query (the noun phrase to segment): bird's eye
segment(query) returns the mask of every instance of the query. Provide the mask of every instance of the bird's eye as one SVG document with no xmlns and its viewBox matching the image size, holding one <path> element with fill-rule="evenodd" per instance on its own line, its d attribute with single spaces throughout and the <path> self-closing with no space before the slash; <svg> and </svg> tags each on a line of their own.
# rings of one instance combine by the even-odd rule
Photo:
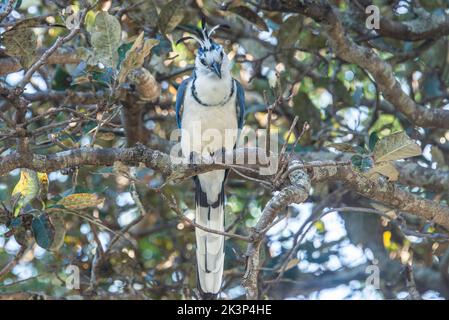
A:
<svg viewBox="0 0 449 320">
<path fill-rule="evenodd" d="M 205 66 L 206 66 L 206 62 L 204 58 L 200 58 L 200 62 Z"/>
<path fill-rule="evenodd" d="M 222 50 L 220 53 L 221 58 L 223 58 L 224 55 Z"/>
</svg>

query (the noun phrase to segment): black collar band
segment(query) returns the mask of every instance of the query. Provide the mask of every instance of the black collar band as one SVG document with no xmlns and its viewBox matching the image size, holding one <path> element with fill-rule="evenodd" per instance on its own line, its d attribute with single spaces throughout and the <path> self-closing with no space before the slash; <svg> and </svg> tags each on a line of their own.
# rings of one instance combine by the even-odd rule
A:
<svg viewBox="0 0 449 320">
<path fill-rule="evenodd" d="M 196 89 L 195 83 L 197 76 L 195 70 L 193 73 L 193 79 L 191 89 L 192 95 L 197 102 L 203 106 L 209 107 L 216 106 L 222 106 L 224 105 L 230 100 L 234 93 L 234 88 L 235 82 L 234 84 L 234 79 L 231 80 L 231 91 L 229 95 L 222 101 L 216 104 L 212 104 L 204 103 L 198 96 Z"/>
</svg>

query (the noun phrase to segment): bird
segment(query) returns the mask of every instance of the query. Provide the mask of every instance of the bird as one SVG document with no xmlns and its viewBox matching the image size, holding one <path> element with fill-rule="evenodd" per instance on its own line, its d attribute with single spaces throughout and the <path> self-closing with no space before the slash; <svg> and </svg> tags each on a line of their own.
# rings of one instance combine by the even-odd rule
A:
<svg viewBox="0 0 449 320">
<path fill-rule="evenodd" d="M 184 41 L 194 39 L 199 45 L 195 59 L 195 65 L 191 76 L 181 82 L 177 90 L 176 103 L 176 119 L 178 128 L 181 129 L 181 148 L 183 157 L 194 163 L 199 158 L 211 158 L 219 152 L 223 155 L 227 151 L 235 149 L 239 133 L 244 124 L 245 104 L 244 88 L 231 74 L 230 61 L 222 46 L 214 41 L 211 37 L 218 28 L 229 28 L 229 26 L 220 24 L 215 26 L 208 31 L 204 17 L 200 23 L 201 28 L 195 28 L 195 33 L 177 40 L 177 44 Z M 224 248 L 225 236 L 208 232 L 196 227 L 195 231 L 196 239 L 197 286 L 201 299 L 217 299 L 221 289 L 223 274 L 225 253 Z M 195 191 L 195 224 L 211 229 L 224 232 L 225 228 L 225 182 L 230 170 L 215 170 L 193 176 Z"/>
</svg>

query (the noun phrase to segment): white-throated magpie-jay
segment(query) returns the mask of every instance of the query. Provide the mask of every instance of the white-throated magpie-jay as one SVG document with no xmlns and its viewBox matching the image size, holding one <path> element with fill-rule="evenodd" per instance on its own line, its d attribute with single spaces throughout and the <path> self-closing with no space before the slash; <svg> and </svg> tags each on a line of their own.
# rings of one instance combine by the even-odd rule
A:
<svg viewBox="0 0 449 320">
<path fill-rule="evenodd" d="M 230 71 L 230 62 L 222 46 L 214 42 L 210 37 L 221 25 L 216 26 L 207 32 L 204 19 L 196 35 L 182 38 L 178 42 L 193 38 L 200 44 L 195 61 L 195 66 L 192 76 L 182 82 L 178 89 L 176 100 L 176 116 L 178 128 L 182 129 L 181 138 L 181 146 L 183 155 L 192 161 L 196 155 L 210 157 L 217 153 L 235 148 L 238 135 L 238 130 L 242 128 L 245 110 L 244 93 L 243 89 L 239 82 L 232 78 Z M 196 227 L 196 249 L 198 288 L 203 298 L 215 298 L 221 289 L 224 264 L 224 236 L 207 232 Z M 196 223 L 214 230 L 224 231 L 224 203 L 225 199 L 224 186 L 228 170 L 216 170 L 195 176 Z"/>
</svg>

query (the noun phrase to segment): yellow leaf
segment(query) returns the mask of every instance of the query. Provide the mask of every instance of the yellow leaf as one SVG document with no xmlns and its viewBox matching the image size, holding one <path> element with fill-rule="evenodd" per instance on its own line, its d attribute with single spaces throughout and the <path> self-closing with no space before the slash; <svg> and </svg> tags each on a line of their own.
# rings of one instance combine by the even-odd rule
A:
<svg viewBox="0 0 449 320">
<path fill-rule="evenodd" d="M 385 231 L 383 234 L 383 239 L 384 247 L 388 249 L 389 248 L 390 248 L 392 243 L 391 242 L 391 237 L 392 235 L 390 231 Z"/>
<path fill-rule="evenodd" d="M 289 138 L 288 143 L 291 144 L 293 144 L 296 140 L 295 134 L 293 133 L 289 136 L 291 137 L 288 137 L 288 132 L 287 131 L 284 135 L 284 139 L 287 140 L 285 139 Z"/>
<path fill-rule="evenodd" d="M 388 251 L 392 252 L 396 251 L 400 248 L 398 244 L 393 241 L 392 240 L 392 233 L 389 231 L 385 231 L 383 234 L 383 240 L 384 246 Z"/>
<path fill-rule="evenodd" d="M 392 162 L 380 162 L 374 164 L 376 165 L 364 174 L 369 178 L 374 177 L 376 177 L 375 173 L 377 173 L 389 178 L 390 181 L 397 181 L 399 176 L 399 173 L 395 166 L 394 166 Z"/>
<path fill-rule="evenodd" d="M 73 194 L 67 196 L 60 200 L 56 203 L 65 207 L 65 208 L 74 210 L 79 209 L 84 209 L 92 207 L 96 207 L 104 202 L 104 198 L 99 198 L 96 194 L 84 193 L 79 193 Z"/>
<path fill-rule="evenodd" d="M 36 198 L 39 192 L 39 182 L 38 177 L 35 171 L 27 169 L 21 169 L 20 178 L 18 182 L 14 188 L 12 194 L 13 197 L 18 195 L 18 200 L 16 206 L 14 210 L 14 214 L 16 217 L 19 213 L 21 208 L 30 202 L 35 198 Z"/>
<path fill-rule="evenodd" d="M 325 231 L 325 227 L 323 222 L 320 220 L 319 220 L 315 222 L 314 226 L 317 230 L 319 233 L 323 233 Z"/>
<path fill-rule="evenodd" d="M 295 258 L 291 260 L 290 260 L 287 265 L 285 269 L 285 271 L 289 270 L 295 267 L 299 264 L 299 259 Z"/>
<path fill-rule="evenodd" d="M 39 181 L 40 188 L 40 192 L 41 198 L 45 199 L 47 196 L 48 192 L 48 188 L 49 184 L 48 175 L 45 173 L 37 172 L 37 176 Z"/>
</svg>

